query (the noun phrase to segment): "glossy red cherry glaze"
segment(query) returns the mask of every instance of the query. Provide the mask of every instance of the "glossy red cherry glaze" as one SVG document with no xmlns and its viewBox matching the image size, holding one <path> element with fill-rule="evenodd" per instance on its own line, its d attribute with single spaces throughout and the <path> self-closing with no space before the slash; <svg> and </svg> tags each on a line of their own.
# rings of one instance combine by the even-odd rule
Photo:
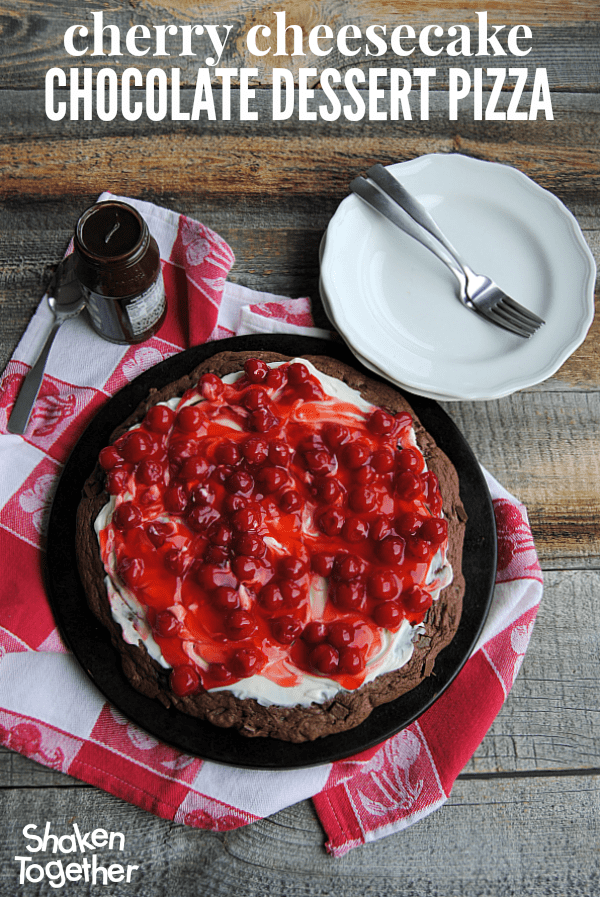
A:
<svg viewBox="0 0 600 897">
<path fill-rule="evenodd" d="M 259 672 L 280 686 L 296 686 L 306 673 L 334 679 L 347 690 L 362 685 L 368 663 L 382 650 L 384 630 L 395 632 L 406 618 L 412 625 L 422 621 L 432 601 L 426 580 L 434 555 L 447 544 L 447 532 L 437 480 L 415 446 L 410 415 L 360 411 L 354 404 L 326 395 L 318 379 L 299 361 L 269 370 L 254 358 L 233 385 L 205 374 L 198 387 L 185 393 L 174 410 L 164 405 L 151 408 L 143 423 L 100 452 L 100 462 L 107 472 L 107 489 L 116 501 L 111 521 L 99 534 L 106 571 L 133 593 L 142 607 L 164 659 L 172 668 L 171 687 L 180 696 L 229 684 Z"/>
</svg>

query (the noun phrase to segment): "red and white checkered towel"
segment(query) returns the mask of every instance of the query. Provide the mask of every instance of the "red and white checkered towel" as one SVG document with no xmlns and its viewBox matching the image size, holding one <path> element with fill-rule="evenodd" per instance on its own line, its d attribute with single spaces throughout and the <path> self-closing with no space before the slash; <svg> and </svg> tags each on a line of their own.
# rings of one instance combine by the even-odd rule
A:
<svg viewBox="0 0 600 897">
<path fill-rule="evenodd" d="M 499 563 L 493 607 L 474 654 L 445 694 L 412 725 L 383 744 L 353 758 L 314 768 L 278 772 L 238 769 L 204 762 L 157 741 L 110 707 L 63 646 L 47 602 L 42 579 L 47 511 L 60 471 L 79 436 L 107 398 L 147 368 L 179 350 L 209 340 L 255 332 L 282 332 L 324 336 L 324 332 L 313 328 L 309 300 L 287 298 L 251 291 L 226 281 L 235 256 L 225 242 L 202 224 L 150 204 L 128 200 L 139 207 L 160 247 L 169 306 L 167 319 L 157 335 L 143 344 L 129 347 L 106 343 L 92 331 L 84 315 L 63 325 L 55 341 L 27 436 L 6 434 L 6 422 L 19 387 L 45 335 L 51 313 L 42 302 L 0 381 L 0 681 L 0 743 L 43 764 L 79 778 L 165 818 L 193 826 L 222 831 L 244 825 L 311 797 L 328 837 L 327 849 L 338 857 L 351 848 L 406 827 L 444 804 L 456 777 L 484 737 L 507 696 L 526 651 L 542 590 L 542 578 L 525 509 L 488 475 L 498 525 Z"/>
</svg>

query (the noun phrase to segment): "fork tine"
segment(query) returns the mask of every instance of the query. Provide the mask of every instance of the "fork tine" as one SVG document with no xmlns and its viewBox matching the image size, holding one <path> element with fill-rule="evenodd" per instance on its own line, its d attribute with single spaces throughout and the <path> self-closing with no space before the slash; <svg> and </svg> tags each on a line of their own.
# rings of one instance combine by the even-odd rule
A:
<svg viewBox="0 0 600 897">
<path fill-rule="evenodd" d="M 510 297 L 505 295 L 501 302 L 502 305 L 506 307 L 506 309 L 518 316 L 525 322 L 537 325 L 538 327 L 545 323 L 545 321 L 518 303 Z"/>
<path fill-rule="evenodd" d="M 523 322 L 523 321 L 515 317 L 512 313 L 505 310 L 500 303 L 489 310 L 499 318 L 509 323 L 514 327 L 519 329 L 531 336 L 537 329 L 537 325 Z"/>
<path fill-rule="evenodd" d="M 533 331 L 527 329 L 516 322 L 509 316 L 504 315 L 503 313 L 498 311 L 497 307 L 481 310 L 477 309 L 481 314 L 493 323 L 524 338 L 528 338 L 532 335 Z"/>
<path fill-rule="evenodd" d="M 509 321 L 514 325 L 532 334 L 537 331 L 540 325 L 530 321 L 523 319 L 510 310 L 506 308 L 502 302 L 498 302 L 492 309 L 505 320 Z"/>
</svg>

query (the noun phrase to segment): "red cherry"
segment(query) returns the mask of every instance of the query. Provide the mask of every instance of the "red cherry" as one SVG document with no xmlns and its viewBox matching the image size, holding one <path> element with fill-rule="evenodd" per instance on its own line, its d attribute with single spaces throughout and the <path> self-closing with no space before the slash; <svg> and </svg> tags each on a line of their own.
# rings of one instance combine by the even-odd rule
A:
<svg viewBox="0 0 600 897">
<path fill-rule="evenodd" d="M 207 531 L 207 536 L 211 543 L 218 546 L 225 547 L 231 543 L 232 539 L 232 530 L 224 524 L 221 520 L 215 520 L 209 527 Z"/>
<path fill-rule="evenodd" d="M 165 638 L 172 637 L 178 632 L 181 627 L 181 623 L 176 618 L 170 611 L 161 611 L 156 614 L 153 629 L 158 635 Z"/>
<path fill-rule="evenodd" d="M 396 520 L 395 527 L 398 533 L 404 537 L 415 535 L 419 530 L 424 519 L 418 514 L 414 512 L 408 512 L 403 514 Z"/>
<path fill-rule="evenodd" d="M 285 604 L 290 605 L 298 605 L 304 596 L 306 591 L 297 583 L 289 579 L 287 580 L 281 580 L 279 585 Z"/>
<path fill-rule="evenodd" d="M 335 450 L 346 444 L 350 439 L 350 430 L 344 425 L 335 423 L 331 424 L 327 424 L 323 431 L 323 437 L 325 442 L 329 447 L 330 449 Z"/>
<path fill-rule="evenodd" d="M 408 539 L 406 543 L 409 554 L 413 557 L 419 560 L 427 560 L 432 550 L 432 546 L 430 542 L 423 540 L 417 536 L 413 536 Z"/>
<path fill-rule="evenodd" d="M 194 506 L 186 515 L 186 521 L 189 527 L 196 532 L 204 533 L 214 522 L 219 520 L 219 513 L 216 509 L 209 507 Z"/>
<path fill-rule="evenodd" d="M 265 494 L 270 494 L 276 491 L 286 483 L 288 478 L 287 471 L 282 468 L 271 466 L 265 466 L 258 471 L 256 475 L 256 480 L 261 490 Z"/>
<path fill-rule="evenodd" d="M 234 542 L 234 549 L 237 554 L 248 557 L 259 558 L 263 557 L 266 551 L 266 545 L 262 537 L 255 533 L 243 533 L 236 535 Z"/>
<path fill-rule="evenodd" d="M 330 473 L 335 472 L 337 466 L 335 459 L 325 448 L 320 449 L 312 449 L 304 452 L 304 458 L 306 466 L 312 473 L 318 476 L 325 476 Z"/>
<path fill-rule="evenodd" d="M 281 559 L 278 566 L 278 573 L 284 578 L 294 580 L 300 579 L 308 573 L 308 563 L 304 560 L 297 557 L 288 556 Z"/>
<path fill-rule="evenodd" d="M 354 579 L 362 574 L 364 565 L 362 559 L 356 555 L 350 554 L 338 556 L 334 564 L 333 575 L 335 579 L 346 582 Z"/>
<path fill-rule="evenodd" d="M 261 514 L 258 506 L 252 505 L 237 510 L 231 517 L 231 524 L 234 529 L 239 532 L 248 532 L 255 531 L 260 527 L 261 521 Z"/>
<path fill-rule="evenodd" d="M 381 516 L 379 516 L 371 523 L 369 532 L 372 539 L 378 542 L 382 540 L 391 533 L 391 524 L 388 518 Z"/>
<path fill-rule="evenodd" d="M 334 504 L 341 503 L 345 495 L 345 490 L 339 480 L 334 477 L 319 477 L 315 482 L 316 493 L 319 499 L 326 504 Z"/>
<path fill-rule="evenodd" d="M 383 436 L 392 435 L 397 427 L 397 423 L 392 415 L 382 409 L 375 409 L 371 414 L 367 421 L 367 426 L 372 433 L 379 436 Z"/>
<path fill-rule="evenodd" d="M 265 380 L 269 372 L 268 365 L 262 360 L 254 358 L 249 358 L 244 364 L 244 371 L 248 379 L 252 383 L 260 383 Z"/>
<path fill-rule="evenodd" d="M 194 668 L 188 665 L 182 665 L 174 668 L 170 675 L 170 689 L 177 695 L 182 697 L 194 694 L 200 691 L 201 687 L 200 677 Z"/>
<path fill-rule="evenodd" d="M 292 616 L 283 616 L 272 621 L 271 626 L 271 630 L 275 639 L 282 644 L 288 645 L 295 641 L 300 635 L 302 631 L 302 623 Z"/>
<path fill-rule="evenodd" d="M 253 429 L 259 432 L 264 433 L 272 429 L 278 424 L 278 420 L 274 414 L 267 408 L 261 408 L 251 413 L 250 422 Z"/>
<path fill-rule="evenodd" d="M 377 503 L 377 496 L 375 492 L 367 486 L 361 486 L 352 490 L 349 495 L 349 504 L 352 509 L 359 513 L 365 513 L 373 510 Z"/>
<path fill-rule="evenodd" d="M 165 568 L 176 576 L 182 576 L 187 565 L 186 556 L 181 550 L 173 549 L 166 552 L 163 561 Z"/>
<path fill-rule="evenodd" d="M 225 628 L 228 635 L 233 639 L 237 641 L 248 637 L 253 634 L 256 629 L 256 622 L 250 613 L 242 609 L 237 609 L 230 612 L 227 616 L 225 622 Z"/>
<path fill-rule="evenodd" d="M 328 633 L 328 626 L 324 622 L 318 621 L 312 621 L 305 626 L 302 634 L 302 638 L 308 645 L 316 645 L 325 641 Z"/>
<path fill-rule="evenodd" d="M 156 548 L 160 547 L 165 543 L 166 539 L 174 533 L 175 529 L 171 523 L 156 520 L 150 523 L 147 528 L 146 532 L 151 542 Z"/>
<path fill-rule="evenodd" d="M 235 442 L 227 441 L 219 444 L 215 451 L 215 458 L 218 463 L 222 464 L 235 466 L 242 458 L 240 447 Z"/>
<path fill-rule="evenodd" d="M 265 563 L 255 558 L 241 555 L 234 557 L 231 562 L 232 571 L 236 578 L 241 582 L 252 582 L 268 571 L 268 564 L 265 568 Z"/>
<path fill-rule="evenodd" d="M 264 382 L 264 385 L 274 390 L 278 390 L 285 384 L 287 377 L 286 372 L 283 367 L 277 367 L 269 370 Z"/>
<path fill-rule="evenodd" d="M 413 424 L 413 420 L 409 412 L 399 412 L 395 415 L 395 419 L 400 429 L 402 430 L 412 426 Z"/>
<path fill-rule="evenodd" d="M 327 638 L 328 642 L 334 647 L 340 650 L 352 644 L 355 636 L 355 630 L 352 625 L 342 621 L 335 621 L 329 626 L 329 630 Z"/>
<path fill-rule="evenodd" d="M 344 523 L 342 530 L 342 537 L 348 542 L 355 544 L 363 541 L 367 539 L 369 532 L 368 523 L 363 519 L 356 517 L 349 517 Z"/>
<path fill-rule="evenodd" d="M 421 455 L 412 449 L 403 449 L 397 453 L 397 465 L 399 470 L 407 470 L 418 474 L 423 468 L 424 463 Z"/>
<path fill-rule="evenodd" d="M 246 678 L 261 671 L 266 661 L 264 654 L 257 648 L 250 646 L 235 651 L 230 660 L 230 667 L 235 676 L 242 678 Z"/>
<path fill-rule="evenodd" d="M 164 503 L 165 509 L 171 513 L 180 514 L 184 512 L 188 505 L 189 499 L 186 489 L 181 485 L 174 485 L 165 490 L 164 497 Z"/>
<path fill-rule="evenodd" d="M 375 622 L 379 627 L 391 630 L 397 627 L 403 618 L 403 613 L 401 608 L 397 602 L 393 601 L 385 601 L 375 607 L 373 614 L 373 618 Z"/>
<path fill-rule="evenodd" d="M 366 599 L 364 587 L 361 582 L 355 580 L 350 582 L 342 582 L 337 584 L 334 593 L 334 602 L 336 606 L 345 610 L 360 611 L 364 611 L 366 607 Z"/>
<path fill-rule="evenodd" d="M 238 511 L 247 507 L 249 502 L 241 496 L 242 495 L 226 493 L 223 498 L 222 507 L 224 514 L 234 514 Z"/>
<path fill-rule="evenodd" d="M 240 597 L 238 591 L 230 587 L 224 586 L 219 586 L 212 595 L 212 600 L 216 606 L 223 610 L 231 611 L 240 608 Z"/>
<path fill-rule="evenodd" d="M 175 411 L 168 406 L 163 404 L 159 404 L 151 407 L 146 414 L 143 422 L 145 427 L 150 430 L 159 433 L 167 433 L 171 428 L 175 419 Z"/>
<path fill-rule="evenodd" d="M 264 389 L 260 387 L 252 386 L 247 389 L 243 397 L 243 406 L 250 411 L 256 411 L 264 408 L 269 405 L 270 400 L 268 395 Z"/>
<path fill-rule="evenodd" d="M 144 576 L 144 562 L 141 558 L 133 557 L 123 557 L 118 561 L 117 570 L 119 576 L 126 586 L 133 587 L 141 584 Z"/>
<path fill-rule="evenodd" d="M 210 543 L 207 548 L 204 557 L 204 561 L 208 564 L 219 566 L 224 566 L 229 560 L 229 552 L 225 548 Z"/>
<path fill-rule="evenodd" d="M 128 470 L 121 468 L 111 470 L 107 475 L 106 480 L 106 491 L 112 495 L 117 495 L 120 493 L 125 491 L 126 489 L 130 474 Z"/>
<path fill-rule="evenodd" d="M 380 474 L 384 474 L 390 472 L 394 469 L 395 460 L 393 451 L 389 449 L 379 449 L 374 452 L 372 457 L 371 462 L 375 471 Z"/>
<path fill-rule="evenodd" d="M 142 516 L 140 510 L 130 501 L 126 501 L 118 504 L 113 513 L 112 522 L 115 527 L 120 530 L 129 530 L 139 525 L 142 521 Z"/>
<path fill-rule="evenodd" d="M 216 375 L 212 373 L 206 373 L 201 376 L 199 383 L 200 392 L 205 400 L 213 402 L 220 396 L 221 396 L 224 390 L 224 385 L 221 379 Z"/>
<path fill-rule="evenodd" d="M 436 474 L 432 471 L 426 471 L 422 476 L 422 483 L 426 502 L 434 514 L 439 515 L 442 509 L 442 500 L 439 488 L 439 482 Z"/>
<path fill-rule="evenodd" d="M 146 485 L 151 485 L 163 481 L 165 472 L 163 464 L 148 457 L 140 462 L 136 470 L 136 479 L 140 482 Z"/>
<path fill-rule="evenodd" d="M 369 464 L 359 468 L 353 472 L 353 478 L 356 483 L 362 486 L 372 483 L 376 478 L 376 474 L 374 468 Z"/>
<path fill-rule="evenodd" d="M 228 491 L 233 494 L 249 495 L 251 493 L 254 486 L 254 479 L 249 473 L 243 470 L 237 470 L 229 475 L 225 481 L 225 486 Z"/>
<path fill-rule="evenodd" d="M 224 684 L 232 680 L 232 672 L 222 663 L 211 663 L 208 668 L 208 674 L 209 678 L 216 682 Z"/>
<path fill-rule="evenodd" d="M 405 470 L 397 474 L 395 481 L 395 487 L 398 493 L 404 498 L 408 500 L 416 498 L 421 492 L 421 481 L 418 475 L 409 470 Z"/>
<path fill-rule="evenodd" d="M 419 536 L 423 539 L 435 545 L 440 544 L 446 540 L 448 535 L 448 525 L 446 519 L 432 518 L 428 518 L 422 525 L 419 531 Z"/>
<path fill-rule="evenodd" d="M 369 462 L 371 455 L 370 447 L 366 443 L 359 441 L 355 441 L 343 447 L 341 457 L 345 466 L 352 470 L 357 469 Z"/>
<path fill-rule="evenodd" d="M 176 419 L 176 423 L 179 428 L 187 432 L 191 432 L 196 431 L 199 427 L 204 415 L 202 410 L 199 406 L 187 405 L 178 412 Z"/>
<path fill-rule="evenodd" d="M 184 440 L 180 439 L 172 442 L 169 446 L 168 453 L 169 460 L 178 468 L 184 463 L 186 459 L 196 456 L 198 453 L 198 443 L 194 440 Z"/>
<path fill-rule="evenodd" d="M 334 554 L 322 552 L 312 556 L 311 561 L 311 569 L 320 576 L 327 577 L 331 575 L 334 566 L 335 558 Z"/>
<path fill-rule="evenodd" d="M 297 511 L 301 508 L 302 502 L 298 492 L 294 490 L 286 490 L 279 498 L 279 506 L 284 513 L 288 514 Z"/>
<path fill-rule="evenodd" d="M 396 565 L 401 563 L 404 557 L 405 547 L 405 542 L 402 538 L 394 536 L 388 536 L 377 544 L 377 553 L 379 557 L 385 564 Z"/>
<path fill-rule="evenodd" d="M 116 467 L 123 464 L 123 458 L 122 456 L 115 446 L 111 445 L 103 448 L 99 454 L 99 462 L 102 468 L 106 471 L 111 470 Z"/>
<path fill-rule="evenodd" d="M 201 456 L 195 456 L 184 459 L 178 471 L 178 477 L 182 479 L 197 480 L 205 478 L 209 469 L 208 463 Z"/>
<path fill-rule="evenodd" d="M 225 568 L 219 565 L 207 563 L 201 563 L 195 570 L 195 576 L 196 580 L 201 587 L 207 591 L 213 591 L 223 585 L 233 587 L 236 583 L 235 577 Z"/>
<path fill-rule="evenodd" d="M 242 454 L 249 464 L 255 465 L 259 465 L 265 462 L 269 453 L 269 443 L 263 437 L 255 436 L 251 436 L 245 440 L 241 447 Z"/>
<path fill-rule="evenodd" d="M 156 445 L 150 435 L 143 430 L 139 429 L 133 431 L 124 437 L 123 441 L 119 444 L 119 450 L 125 461 L 132 463 L 137 463 L 157 449 Z"/>
<path fill-rule="evenodd" d="M 290 450 L 287 444 L 280 440 L 274 440 L 269 444 L 268 451 L 268 456 L 271 463 L 276 466 L 281 467 L 286 467 L 289 465 L 290 455 Z"/>
<path fill-rule="evenodd" d="M 369 575 L 367 582 L 367 591 L 369 596 L 377 601 L 384 601 L 396 598 L 400 593 L 400 583 L 398 577 L 391 571 L 385 570 L 381 570 Z"/>
<path fill-rule="evenodd" d="M 309 661 L 312 667 L 318 672 L 324 675 L 331 675 L 338 671 L 339 655 L 337 650 L 326 643 L 322 643 L 313 648 L 309 655 Z"/>
<path fill-rule="evenodd" d="M 351 675 L 356 675 L 360 673 L 364 670 L 366 664 L 362 653 L 358 647 L 350 646 L 341 650 L 339 656 L 339 671 Z"/>
<path fill-rule="evenodd" d="M 288 382 L 294 386 L 298 386 L 308 381 L 311 375 L 307 367 L 301 363 L 292 363 L 287 370 L 287 374 Z"/>
<path fill-rule="evenodd" d="M 320 530 L 328 536 L 340 535 L 345 519 L 344 513 L 338 508 L 334 507 L 329 507 L 320 515 L 317 522 Z"/>
<path fill-rule="evenodd" d="M 212 489 L 202 483 L 193 489 L 190 495 L 191 502 L 195 506 L 204 508 L 213 505 L 215 500 L 215 495 Z"/>
<path fill-rule="evenodd" d="M 402 594 L 402 604 L 407 611 L 414 614 L 423 613 L 431 606 L 433 600 L 431 594 L 425 590 L 416 586 L 415 585 Z"/>
<path fill-rule="evenodd" d="M 267 610 L 271 612 L 279 610 L 284 606 L 285 602 L 283 595 L 280 588 L 276 583 L 272 581 L 264 586 L 261 590 L 259 596 L 259 603 Z"/>
<path fill-rule="evenodd" d="M 304 401 L 322 401 L 326 396 L 326 394 L 318 382 L 312 378 L 296 387 L 297 393 Z"/>
</svg>

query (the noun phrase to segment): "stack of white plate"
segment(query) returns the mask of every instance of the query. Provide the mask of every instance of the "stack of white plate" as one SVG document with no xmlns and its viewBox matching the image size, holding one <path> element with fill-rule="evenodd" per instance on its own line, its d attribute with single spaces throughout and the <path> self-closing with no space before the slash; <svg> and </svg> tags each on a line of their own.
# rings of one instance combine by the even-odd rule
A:
<svg viewBox="0 0 600 897">
<path fill-rule="evenodd" d="M 434 154 L 390 166 L 389 170 L 426 208 L 473 269 L 492 277 L 507 294 L 547 322 L 528 340 L 502 330 L 464 307 L 457 298 L 457 283 L 451 272 L 423 247 L 352 194 L 341 203 L 329 225 L 321 246 L 321 296 L 328 317 L 359 360 L 368 368 L 414 393 L 439 400 L 493 400 L 551 377 L 585 338 L 594 315 L 595 262 L 574 217 L 557 198 L 512 167 L 453 154 Z"/>
</svg>

